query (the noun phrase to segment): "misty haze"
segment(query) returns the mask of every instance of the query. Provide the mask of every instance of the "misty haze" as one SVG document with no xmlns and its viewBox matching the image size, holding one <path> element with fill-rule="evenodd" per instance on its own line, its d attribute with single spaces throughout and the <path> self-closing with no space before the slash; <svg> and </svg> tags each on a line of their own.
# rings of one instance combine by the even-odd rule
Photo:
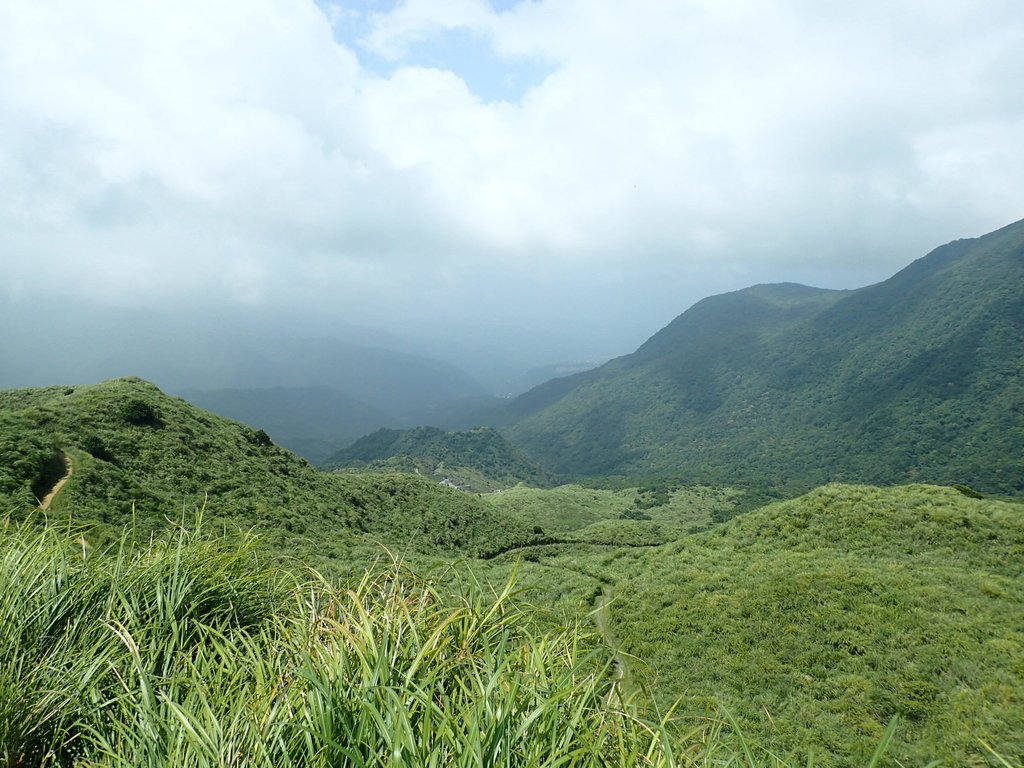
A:
<svg viewBox="0 0 1024 768">
<path fill-rule="evenodd" d="M 869 0 L 857 4 L 692 0 L 278 0 L 149 2 L 13 0 L 0 5 L 0 624 L 0 766 L 627 766 L 1021 766 L 1024 753 L 1024 199 L 1024 15 L 1018 0 Z"/>
</svg>

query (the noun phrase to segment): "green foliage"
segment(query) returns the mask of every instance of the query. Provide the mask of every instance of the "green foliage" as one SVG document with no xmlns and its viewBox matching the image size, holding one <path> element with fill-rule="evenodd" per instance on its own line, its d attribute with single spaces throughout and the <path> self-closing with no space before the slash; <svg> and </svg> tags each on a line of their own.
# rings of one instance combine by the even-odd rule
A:
<svg viewBox="0 0 1024 768">
<path fill-rule="evenodd" d="M 0 538 L 0 607 L 6 630 L 0 637 L 0 760 L 11 766 L 303 766 L 532 766 L 689 766 L 729 749 L 716 726 L 684 733 L 625 713 L 609 673 L 610 653 L 592 632 L 578 625 L 542 632 L 510 598 L 511 582 L 499 595 L 486 595 L 473 580 L 451 595 L 398 566 L 377 568 L 350 589 L 336 589 L 311 573 L 307 578 L 265 570 L 250 538 L 233 545 L 182 530 L 135 552 L 126 540 L 108 553 L 83 553 L 72 532 L 7 527 Z"/>
<path fill-rule="evenodd" d="M 138 426 L 161 427 L 163 423 L 156 409 L 151 403 L 139 398 L 126 399 L 121 405 L 120 414 L 126 424 Z"/>
<path fill-rule="evenodd" d="M 538 486 L 553 485 L 553 477 L 510 444 L 494 429 L 484 427 L 448 433 L 433 427 L 418 427 L 406 430 L 382 429 L 364 437 L 334 455 L 323 464 L 325 469 L 353 468 L 375 470 L 414 472 L 449 482 L 467 490 L 486 492 L 523 483 Z"/>
<path fill-rule="evenodd" d="M 913 486 L 887 490 L 837 484 L 739 516 L 758 496 L 726 488 L 610 481 L 604 487 L 514 488 L 480 497 L 443 488 L 426 476 L 322 473 L 274 445 L 259 431 L 200 411 L 134 378 L 87 387 L 0 391 L 0 503 L 25 522 L 0 530 L 0 728 L 1 762 L 17 765 L 214 765 L 244 753 L 248 764 L 299 765 L 543 765 L 563 758 L 570 765 L 788 765 L 811 757 L 823 765 L 873 765 L 881 743 L 903 764 L 981 764 L 1021 753 L 1024 636 L 1024 524 L 1020 507 L 956 489 Z M 268 564 L 301 563 L 351 581 L 380 553 L 380 543 L 422 571 L 457 558 L 462 566 L 433 571 L 430 584 L 400 568 L 377 568 L 353 590 L 337 590 L 320 579 L 268 570 Z M 259 548 L 242 535 L 215 541 L 181 531 L 163 540 L 164 522 L 205 503 L 207 530 L 259 530 Z M 605 639 L 628 654 L 630 701 L 608 701 L 616 680 L 609 650 L 578 622 L 599 611 Z M 45 519 L 31 493 L 52 480 L 63 452 L 76 470 Z M 123 418 L 131 402 L 143 403 L 160 427 Z M 721 701 L 738 728 L 725 727 L 714 713 Z M 504 592 L 515 575 L 516 600 Z M 525 609 L 526 600 L 551 610 Z"/>
<path fill-rule="evenodd" d="M 850 292 L 825 291 L 792 285 L 760 286 L 702 300 L 632 353 L 593 371 L 546 384 L 511 403 L 509 438 L 546 466 L 563 476 L 628 475 L 675 478 L 686 483 L 736 484 L 801 492 L 828 481 L 966 483 L 984 493 L 1014 495 L 1024 493 L 1024 292 L 1024 221 L 976 240 L 959 241 L 939 249 L 883 283 Z"/>
<path fill-rule="evenodd" d="M 744 515 L 710 531 L 646 554 L 619 568 L 610 626 L 626 650 L 647 662 L 636 671 L 664 702 L 722 700 L 747 734 L 778 749 L 816 753 L 825 764 L 860 765 L 866 763 L 893 715 L 901 719 L 889 753 L 904 764 L 923 765 L 935 757 L 950 765 L 986 764 L 981 738 L 1003 754 L 1024 753 L 1024 575 L 1019 554 L 1024 550 L 1024 510 L 1019 505 L 968 498 L 954 490 L 917 485 L 891 490 L 836 485 Z"/>
<path fill-rule="evenodd" d="M 259 529 L 283 551 L 306 555 L 333 572 L 381 538 L 404 551 L 477 555 L 527 543 L 534 536 L 527 528 L 503 523 L 477 497 L 447 489 L 426 478 L 343 475 L 320 473 L 303 460 L 272 444 L 265 433 L 202 411 L 138 379 L 121 379 L 92 386 L 0 391 L 0 505 L 28 514 L 42 493 L 63 473 L 62 450 L 73 456 L 76 473 L 60 494 L 57 510 L 78 520 L 98 523 L 115 532 L 131 520 L 142 538 L 183 512 L 209 503 L 211 524 Z"/>
<path fill-rule="evenodd" d="M 487 495 L 482 498 L 504 517 L 519 521 L 525 525 L 540 527 L 544 532 L 574 539 L 585 539 L 587 529 L 600 523 L 601 539 L 607 542 L 613 539 L 616 525 L 622 523 L 622 531 L 630 530 L 633 538 L 644 526 L 633 526 L 630 522 L 649 523 L 648 528 L 661 531 L 656 535 L 647 537 L 660 543 L 680 537 L 693 530 L 710 527 L 716 517 L 729 517 L 743 496 L 736 490 L 727 488 L 659 486 L 655 492 L 651 487 L 607 489 L 586 487 L 579 485 L 566 485 L 551 489 L 542 489 L 518 487 Z"/>
</svg>

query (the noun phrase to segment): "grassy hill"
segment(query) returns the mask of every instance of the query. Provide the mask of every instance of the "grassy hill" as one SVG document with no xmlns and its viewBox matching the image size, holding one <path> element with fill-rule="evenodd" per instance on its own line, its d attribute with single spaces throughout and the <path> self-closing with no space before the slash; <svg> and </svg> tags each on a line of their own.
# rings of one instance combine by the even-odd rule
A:
<svg viewBox="0 0 1024 768">
<path fill-rule="evenodd" d="M 815 753 L 826 765 L 865 766 L 888 721 L 897 714 L 902 722 L 889 754 L 904 765 L 922 765 L 935 758 L 943 765 L 989 765 L 982 739 L 1006 755 L 1024 753 L 1024 506 L 970 498 L 953 489 L 917 485 L 888 489 L 859 486 L 831 485 L 736 518 L 715 530 L 619 560 L 610 627 L 626 651 L 645 661 L 632 670 L 666 704 L 682 696 L 684 710 L 711 700 L 724 702 L 752 738 L 779 749 Z"/>
<path fill-rule="evenodd" d="M 510 588 L 491 596 L 471 582 L 450 593 L 398 566 L 374 570 L 349 588 L 337 588 L 308 572 L 270 570 L 250 539 L 234 545 L 187 531 L 161 535 L 141 549 L 122 547 L 86 554 L 72 533 L 58 528 L 0 527 L 0 750 L 0 764 L 15 767 L 245 766 L 283 768 L 410 766 L 577 768 L 697 766 L 705 754 L 723 753 L 723 740 L 677 735 L 658 722 L 648 724 L 625 711 L 610 673 L 610 653 L 593 631 L 579 624 L 550 631 L 537 630 L 531 613 L 510 600 Z"/>
<path fill-rule="evenodd" d="M 304 460 L 273 444 L 265 432 L 205 412 L 177 398 L 168 397 L 146 381 L 128 378 L 96 385 L 0 391 L 0 507 L 28 514 L 64 470 L 63 456 L 70 457 L 74 472 L 69 483 L 54 500 L 51 513 L 108 525 L 113 531 L 132 521 L 144 531 L 163 527 L 167 519 L 178 520 L 205 506 L 212 521 L 236 528 L 256 527 L 285 549 L 311 553 L 317 560 L 344 562 L 350 549 L 383 540 L 393 547 L 427 553 L 454 552 L 475 555 L 530 538 L 524 531 L 499 520 L 475 497 L 444 488 L 429 479 L 406 475 L 341 476 L 319 472 Z"/>
<path fill-rule="evenodd" d="M 349 468 L 414 472 L 470 490 L 489 491 L 522 483 L 541 486 L 553 484 L 553 477 L 507 441 L 494 429 L 482 427 L 464 431 L 447 432 L 433 427 L 418 427 L 406 430 L 381 429 L 358 440 L 352 445 L 337 452 L 322 464 L 325 469 Z"/>
<path fill-rule="evenodd" d="M 546 466 L 565 476 L 611 475 L 670 476 L 689 482 L 733 483 L 805 489 L 829 481 L 965 483 L 993 493 L 1016 494 L 1024 491 L 1024 242 L 1024 221 L 981 238 L 954 242 L 917 261 L 887 281 L 855 291 L 833 292 L 787 284 L 755 287 L 701 301 L 631 354 L 589 372 L 549 382 L 517 398 L 507 409 L 508 436 Z"/>
</svg>

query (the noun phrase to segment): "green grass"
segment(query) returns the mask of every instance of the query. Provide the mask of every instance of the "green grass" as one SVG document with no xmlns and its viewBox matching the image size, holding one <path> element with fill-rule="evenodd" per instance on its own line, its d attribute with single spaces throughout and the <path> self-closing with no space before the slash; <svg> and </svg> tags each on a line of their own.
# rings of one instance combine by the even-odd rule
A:
<svg viewBox="0 0 1024 768">
<path fill-rule="evenodd" d="M 945 765 L 988 765 L 982 739 L 1006 755 L 1024 755 L 1024 511 L 1021 505 L 969 498 L 954 490 L 921 485 L 890 489 L 836 485 L 741 516 L 711 531 L 644 554 L 628 554 L 604 571 L 617 577 L 609 623 L 626 650 L 645 661 L 634 669 L 663 702 L 723 701 L 749 736 L 784 752 L 791 749 L 816 754 L 823 764 L 861 765 L 868 759 L 893 715 L 901 719 L 888 754 L 910 766 L 938 759 Z"/>
<path fill-rule="evenodd" d="M 622 535 L 630 537 L 646 528 L 657 529 L 658 533 L 650 537 L 661 543 L 678 538 L 690 532 L 711 527 L 717 519 L 730 516 L 741 496 L 740 492 L 727 488 L 661 486 L 613 489 L 595 488 L 573 484 L 551 489 L 516 487 L 483 496 L 483 500 L 507 519 L 513 519 L 527 527 L 538 527 L 545 532 L 571 538 L 580 542 L 607 543 L 614 540 L 617 525 L 623 522 Z"/>
<path fill-rule="evenodd" d="M 13 510 L 0 544 L 0 765 L 484 765 L 776 765 L 870 765 L 880 744 L 892 741 L 877 765 L 922 765 L 935 756 L 948 765 L 1007 765 L 1023 753 L 1024 533 L 1020 506 L 926 485 L 888 489 L 835 485 L 751 512 L 751 493 L 703 487 L 634 486 L 623 478 L 612 488 L 511 489 L 482 497 L 450 491 L 414 474 L 328 476 L 272 445 L 259 432 L 199 411 L 135 379 L 94 386 L 0 392 L 0 509 Z M 60 451 L 72 456 L 76 473 L 46 515 L 36 510 L 33 494 L 53 482 Z M 615 701 L 608 640 L 627 654 L 631 702 Z M 166 527 L 204 508 L 204 535 Z M 589 615 L 609 592 L 604 640 Z M 256 544 L 238 529 L 259 532 Z"/>
<path fill-rule="evenodd" d="M 432 556 L 476 556 L 529 542 L 531 531 L 499 518 L 475 496 L 452 491 L 427 478 L 400 474 L 346 475 L 319 472 L 302 459 L 272 444 L 264 433 L 195 408 L 141 380 L 129 378 L 85 386 L 0 391 L 0 507 L 28 515 L 60 469 L 59 453 L 68 453 L 75 462 L 75 476 L 54 502 L 51 513 L 104 527 L 112 538 L 130 521 L 143 533 L 164 527 L 164 521 L 208 503 L 210 524 L 235 528 L 258 528 L 280 551 L 312 557 L 312 563 L 333 571 L 345 562 L 361 560 L 381 540 L 400 551 Z"/>
<path fill-rule="evenodd" d="M 118 547 L 99 553 L 83 545 L 78 531 L 7 523 L 0 532 L 0 606 L 6 631 L 0 636 L 0 762 L 10 766 L 304 766 L 683 766 L 744 764 L 720 719 L 646 719 L 640 702 L 624 702 L 614 693 L 610 651 L 585 624 L 541 631 L 513 597 L 513 581 L 494 594 L 467 574 L 459 591 L 444 591 L 396 563 L 384 563 L 347 588 L 335 587 L 311 572 L 284 572 L 268 568 L 252 538 L 212 539 L 181 528 L 137 550 L 126 537 Z"/>
</svg>

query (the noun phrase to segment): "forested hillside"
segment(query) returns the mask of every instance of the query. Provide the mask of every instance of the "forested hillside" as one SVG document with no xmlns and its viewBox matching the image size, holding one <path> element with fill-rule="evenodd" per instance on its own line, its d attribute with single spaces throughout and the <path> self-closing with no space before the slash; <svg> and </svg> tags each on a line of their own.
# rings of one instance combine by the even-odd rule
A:
<svg viewBox="0 0 1024 768">
<path fill-rule="evenodd" d="M 360 469 L 401 471 L 422 474 L 471 490 L 484 491 L 513 486 L 519 483 L 541 486 L 553 484 L 553 477 L 507 441 L 494 429 L 484 427 L 463 431 L 446 432 L 434 427 L 419 427 L 407 430 L 382 429 L 361 439 L 331 456 L 323 465 L 326 469 L 356 468 Z"/>
<path fill-rule="evenodd" d="M 883 283 L 850 292 L 834 292 L 787 284 L 759 286 L 702 300 L 633 353 L 586 373 L 548 383 L 520 397 L 508 407 L 508 436 L 550 470 L 572 476 L 620 474 L 672 476 L 683 480 L 804 489 L 829 481 L 966 483 L 988 492 L 1018 495 L 1024 488 L 1024 233 L 1023 221 L 983 237 L 942 246 Z"/>
</svg>

